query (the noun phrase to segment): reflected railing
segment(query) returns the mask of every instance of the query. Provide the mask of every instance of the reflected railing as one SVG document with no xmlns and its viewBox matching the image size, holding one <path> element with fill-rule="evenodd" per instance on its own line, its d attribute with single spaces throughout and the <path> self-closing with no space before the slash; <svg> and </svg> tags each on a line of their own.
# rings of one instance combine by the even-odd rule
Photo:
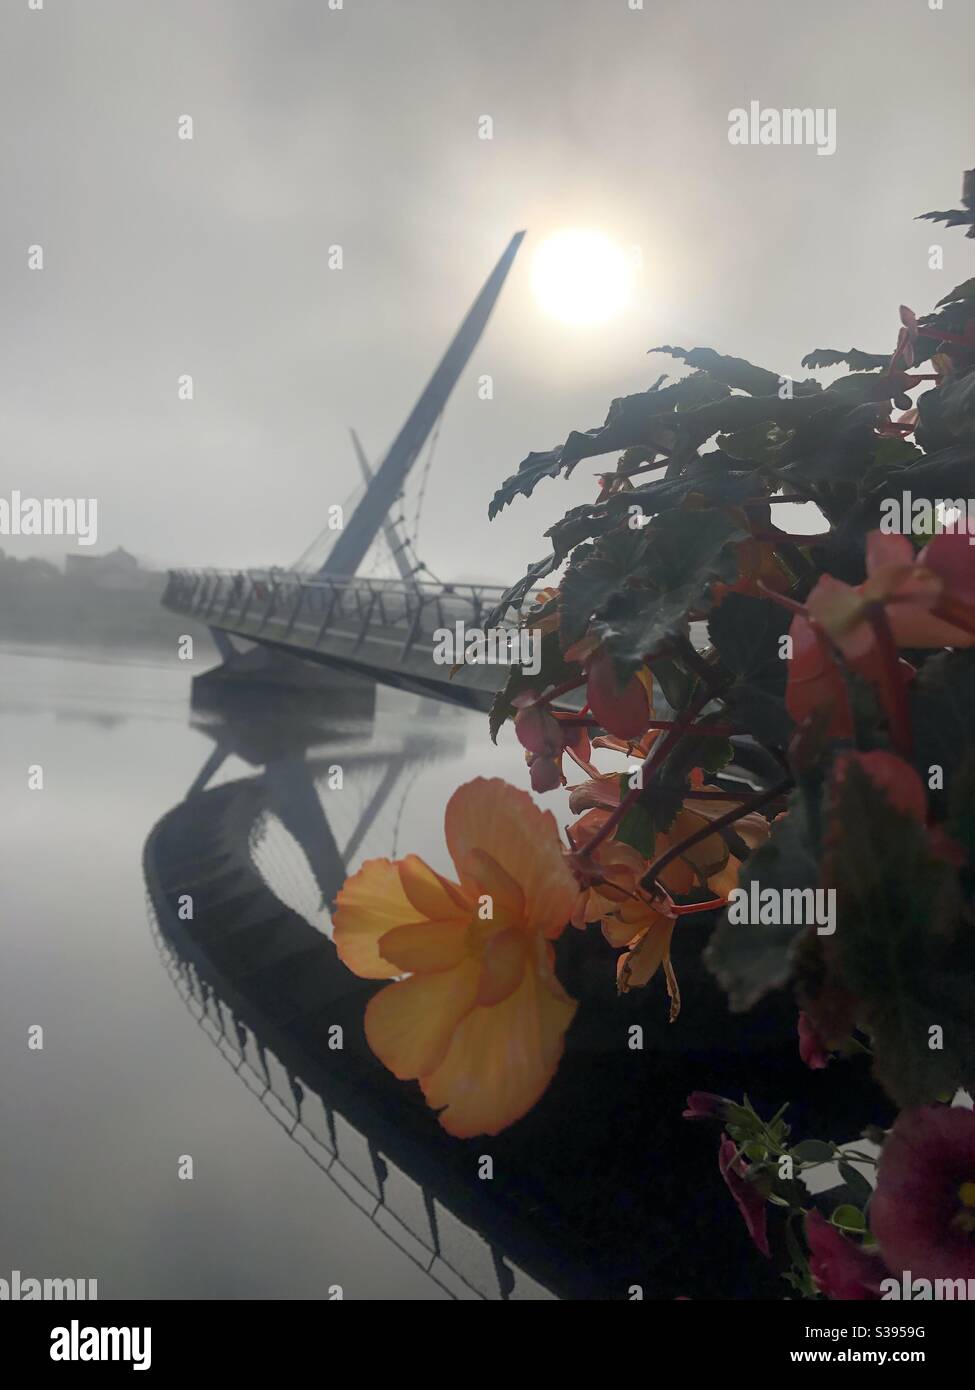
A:
<svg viewBox="0 0 975 1390">
<path fill-rule="evenodd" d="M 351 1040 L 347 1064 L 329 1066 L 324 1044 L 307 1046 L 310 1035 L 324 1036 L 321 1019 L 343 1019 L 350 1034 L 371 990 L 342 967 L 326 937 L 320 904 L 330 903 L 404 771 L 458 750 L 441 724 L 437 739 L 421 729 L 400 739 L 395 750 L 342 751 L 344 774 L 358 777 L 361 794 L 353 824 L 333 828 L 316 785 L 329 767 L 329 759 L 299 748 L 280 751 L 257 776 L 206 787 L 226 757 L 229 736 L 216 727 L 212 733 L 222 757 L 209 756 L 186 799 L 160 819 L 146 842 L 144 863 L 151 933 L 170 979 L 200 1028 L 285 1132 L 370 1220 L 450 1297 L 457 1299 L 544 1299 L 556 1297 L 453 1211 L 429 1165 L 397 1162 L 370 1130 L 365 1109 L 355 1123 L 348 1113 L 349 1079 L 340 1074 L 350 1067 L 352 1095 L 367 1089 L 371 1076 Z M 292 903 L 258 872 L 270 820 L 280 823 L 301 854 L 306 891 Z M 183 921 L 178 906 L 188 893 L 193 899 L 192 920 Z M 293 865 L 277 875 L 298 885 L 299 875 Z"/>
<path fill-rule="evenodd" d="M 453 1300 L 554 1297 L 523 1273 L 506 1264 L 474 1234 L 441 1209 L 438 1213 L 432 1192 L 413 1182 L 312 1089 L 307 1089 L 237 1016 L 159 930 L 151 900 L 147 900 L 151 934 L 171 982 L 198 1026 L 286 1134 L 383 1234 Z M 477 1270 L 467 1277 L 449 1262 L 450 1247 L 456 1247 L 458 1264 L 468 1263 L 473 1242 L 484 1245 Z"/>
</svg>

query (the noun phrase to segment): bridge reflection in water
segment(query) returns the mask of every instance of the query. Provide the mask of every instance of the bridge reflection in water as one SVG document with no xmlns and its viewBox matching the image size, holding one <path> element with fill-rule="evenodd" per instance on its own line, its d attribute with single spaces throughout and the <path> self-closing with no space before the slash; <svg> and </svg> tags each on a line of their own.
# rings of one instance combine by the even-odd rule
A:
<svg viewBox="0 0 975 1390">
<path fill-rule="evenodd" d="M 428 706 L 412 733 L 390 748 L 347 754 L 336 738 L 323 748 L 321 732 L 290 720 L 199 724 L 216 744 L 185 800 L 159 820 L 146 842 L 144 860 L 151 929 L 169 976 L 197 1023 L 285 1132 L 383 1232 L 453 1298 L 532 1299 L 554 1296 L 451 1210 L 447 1184 L 424 1174 L 425 1162 L 414 1162 L 417 1136 L 404 1131 L 387 1144 L 369 1090 L 385 1074 L 364 1047 L 360 1020 L 372 986 L 355 978 L 339 963 L 325 931 L 323 910 L 333 900 L 370 829 L 393 809 L 393 838 L 406 797 L 395 798 L 406 777 L 434 759 L 458 754 L 461 745 L 440 720 L 435 739 Z M 345 783 L 340 801 L 355 810 L 341 848 L 325 807 L 328 774 L 340 762 Z M 260 767 L 256 775 L 207 788 L 231 753 Z M 329 1036 L 337 1023 L 344 1031 L 342 1051 L 329 1049 Z M 186 920 L 186 899 L 192 899 L 192 919 Z"/>
<path fill-rule="evenodd" d="M 328 937 L 327 907 L 364 854 L 393 856 L 422 848 L 425 829 L 442 815 L 444 778 L 433 767 L 438 760 L 461 761 L 468 716 L 425 701 L 405 718 L 410 696 L 390 691 L 394 715 L 369 710 L 372 687 L 316 694 L 311 708 L 327 708 L 329 725 L 296 717 L 254 720 L 241 715 L 200 725 L 216 744 L 185 800 L 158 820 L 144 847 L 144 871 L 158 941 L 170 975 L 201 1027 L 287 1133 L 372 1220 L 454 1297 L 626 1299 L 635 1284 L 646 1298 L 782 1297 L 774 1271 L 755 1254 L 716 1168 L 715 1138 L 680 1118 L 691 1089 L 740 1096 L 743 1074 L 756 1105 L 773 1110 L 790 1097 L 803 1134 L 829 1127 L 852 1133 L 877 1102 L 865 1068 L 849 1067 L 843 1095 L 827 1094 L 797 1056 L 794 1002 L 784 995 L 766 1000 L 746 1016 L 730 1016 L 718 987 L 699 963 L 709 924 L 690 921 L 674 940 L 674 958 L 685 1006 L 679 1022 L 669 1026 L 663 991 L 640 991 L 615 999 L 614 954 L 597 931 L 566 931 L 556 944 L 558 975 L 581 1007 L 567 1035 L 565 1056 L 547 1093 L 526 1117 L 497 1137 L 460 1141 L 445 1135 L 414 1084 L 399 1082 L 379 1064 L 364 1039 L 363 1012 L 378 983 L 357 979 L 341 965 Z M 213 784 L 231 753 L 253 766 L 253 775 Z M 328 790 L 329 768 L 342 765 L 344 790 Z M 482 1153 L 493 1158 L 493 1181 L 477 1177 Z M 422 799 L 422 777 L 439 782 L 431 805 Z M 642 1029 L 643 1048 L 632 1047 L 632 1025 Z M 343 1049 L 330 1047 L 336 1025 L 342 1029 Z M 192 898 L 192 919 L 179 907 Z"/>
</svg>

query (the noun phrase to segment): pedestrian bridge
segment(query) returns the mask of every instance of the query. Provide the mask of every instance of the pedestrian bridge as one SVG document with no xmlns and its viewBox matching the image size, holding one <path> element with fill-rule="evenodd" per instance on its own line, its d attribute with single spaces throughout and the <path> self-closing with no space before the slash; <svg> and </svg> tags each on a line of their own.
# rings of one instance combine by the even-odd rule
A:
<svg viewBox="0 0 975 1390">
<path fill-rule="evenodd" d="M 462 622 L 466 629 L 480 629 L 505 592 L 499 586 L 388 580 L 275 570 L 238 572 L 208 569 L 171 571 L 162 601 L 167 608 L 208 625 L 226 659 L 239 653 L 229 639 L 236 638 L 313 662 L 475 708 L 487 709 L 504 680 L 507 668 L 491 664 L 464 664 L 457 669 L 434 661 L 434 632 Z M 515 626 L 513 619 L 499 625 Z"/>
<path fill-rule="evenodd" d="M 446 402 L 477 346 L 525 233 L 515 233 L 480 291 L 417 402 L 377 468 L 371 465 L 354 430 L 352 436 L 365 490 L 341 529 L 326 527 L 291 569 L 222 571 L 214 569 L 171 571 L 162 601 L 167 608 L 207 624 L 225 664 L 210 675 L 213 686 L 254 681 L 265 686 L 307 683 L 300 663 L 316 663 L 476 708 L 488 708 L 506 675 L 496 664 L 465 664 L 456 670 L 433 659 L 433 633 L 439 628 L 483 629 L 485 616 L 498 606 L 504 590 L 496 586 L 440 582 L 416 553 L 416 533 L 426 481 L 421 486 L 412 537 L 395 509 L 401 507 L 405 482 L 433 431 L 428 469 Z M 382 579 L 357 574 L 375 545 L 389 554 L 398 578 Z M 241 652 L 233 638 L 256 644 L 258 649 Z M 281 653 L 298 661 L 280 661 Z"/>
</svg>

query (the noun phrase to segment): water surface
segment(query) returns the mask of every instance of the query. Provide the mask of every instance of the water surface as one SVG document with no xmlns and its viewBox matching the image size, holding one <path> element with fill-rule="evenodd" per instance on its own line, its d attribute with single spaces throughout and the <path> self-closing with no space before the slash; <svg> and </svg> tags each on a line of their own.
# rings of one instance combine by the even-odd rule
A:
<svg viewBox="0 0 975 1390">
<path fill-rule="evenodd" d="M 78 658 L 75 653 L 4 653 L 0 729 L 3 844 L 0 901 L 3 941 L 0 1001 L 3 1136 L 0 1274 L 97 1278 L 101 1298 L 321 1298 L 337 1283 L 347 1298 L 444 1298 L 447 1294 L 316 1166 L 232 1070 L 177 993 L 161 959 L 142 870 L 143 846 L 155 822 L 182 801 L 227 731 L 190 722 L 188 672 L 171 664 Z M 444 869 L 442 807 L 458 782 L 483 770 L 518 777 L 518 753 L 489 749 L 484 717 L 382 689 L 371 699 L 346 699 L 318 735 L 316 786 L 335 838 L 352 868 L 368 857 L 415 850 Z M 253 857 L 280 901 L 326 928 L 316 867 L 274 813 L 262 818 Z M 235 737 L 208 786 L 261 776 L 262 739 Z M 343 766 L 343 790 L 327 790 L 327 767 Z M 178 1180 L 179 1156 L 193 1156 L 194 1180 Z M 28 767 L 43 768 L 43 790 L 28 790 Z M 28 1029 L 43 1026 L 43 1051 L 28 1049 Z"/>
</svg>

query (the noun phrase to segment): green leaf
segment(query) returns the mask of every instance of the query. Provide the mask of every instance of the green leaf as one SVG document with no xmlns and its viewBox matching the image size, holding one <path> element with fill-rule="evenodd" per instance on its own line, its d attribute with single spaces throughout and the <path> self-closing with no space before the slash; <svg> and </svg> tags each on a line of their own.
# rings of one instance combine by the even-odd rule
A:
<svg viewBox="0 0 975 1390">
<path fill-rule="evenodd" d="M 804 1141 L 794 1147 L 791 1151 L 793 1158 L 801 1163 L 820 1164 L 833 1161 L 834 1157 L 833 1146 L 826 1142 L 814 1139 Z"/>
<path fill-rule="evenodd" d="M 729 923 L 725 914 L 706 948 L 704 959 L 727 993 L 732 1011 L 742 1011 L 751 1007 L 768 992 L 785 984 L 793 970 L 795 945 L 807 928 L 795 926 Z M 738 885 L 747 891 L 753 880 L 763 889 L 816 888 L 819 883 L 819 866 L 808 819 L 805 796 L 797 790 L 792 795 L 787 815 L 773 822 L 769 840 L 755 851 L 741 871 Z"/>
<path fill-rule="evenodd" d="M 706 593 L 713 579 L 733 579 L 737 568 L 729 543 L 743 537 L 735 522 L 720 510 L 676 512 L 663 523 L 654 522 L 641 533 L 647 540 L 644 562 L 627 590 L 617 593 L 600 607 L 593 629 L 605 642 L 623 668 L 635 669 L 667 637 L 684 627 L 691 612 L 707 604 Z"/>
<path fill-rule="evenodd" d="M 975 1079 L 975 930 L 961 906 L 956 871 L 931 853 L 925 826 L 896 810 L 858 764 L 849 765 L 830 817 L 823 882 L 836 890 L 836 930 L 833 936 L 813 938 L 821 966 L 820 980 L 807 989 L 804 1006 L 829 1042 L 828 1018 L 837 997 L 848 1002 L 858 1026 L 872 1036 L 875 1076 L 900 1105 L 925 1104 Z M 942 1047 L 931 1047 L 932 1027 L 941 1028 Z"/>
<path fill-rule="evenodd" d="M 733 459 L 759 465 L 776 465 L 782 451 L 792 437 L 792 432 L 783 430 L 772 421 L 761 421 L 755 425 L 731 435 L 719 435 L 717 439 L 718 448 Z"/>
<path fill-rule="evenodd" d="M 781 379 L 779 374 L 753 365 L 745 359 L 722 355 L 710 348 L 694 348 L 689 350 L 668 345 L 649 349 L 649 353 L 663 353 L 681 359 L 691 367 L 705 371 L 711 379 L 737 390 L 742 390 L 754 396 L 777 393 Z"/>
<path fill-rule="evenodd" d="M 952 778 L 951 790 L 945 827 L 948 833 L 967 853 L 969 870 L 975 867 L 975 749 L 969 747 L 960 761 L 960 765 Z"/>
<path fill-rule="evenodd" d="M 711 613 L 708 624 L 710 638 L 724 666 L 734 673 L 734 682 L 721 697 L 730 716 L 760 741 L 775 746 L 786 745 L 795 725 L 785 706 L 788 663 L 779 655 L 781 640 L 788 632 L 792 616 L 773 601 L 731 593 Z"/>
<path fill-rule="evenodd" d="M 804 356 L 800 364 L 806 368 L 816 369 L 827 368 L 844 363 L 854 372 L 877 370 L 885 368 L 890 360 L 890 354 L 874 354 L 852 348 L 845 351 L 826 349 L 817 349 Z"/>
<path fill-rule="evenodd" d="M 561 447 L 551 450 L 530 452 L 521 462 L 516 473 L 506 478 L 495 493 L 489 505 L 488 512 L 489 519 L 493 519 L 500 511 L 518 495 L 530 496 L 539 482 L 545 478 L 556 478 L 563 468 Z"/>
<path fill-rule="evenodd" d="M 601 503 L 583 504 L 572 509 L 545 533 L 552 541 L 556 556 L 561 558 L 582 541 L 603 536 L 608 532 L 629 523 L 632 506 L 647 518 L 678 509 L 693 495 L 704 498 L 712 505 L 740 503 L 748 499 L 770 495 L 771 489 L 751 473 L 734 467 L 735 461 L 719 450 L 692 459 L 679 476 L 655 478 L 629 490 L 616 493 Z"/>
<path fill-rule="evenodd" d="M 526 691 L 532 691 L 540 694 L 553 685 L 561 684 L 575 676 L 581 676 L 581 669 L 578 665 L 566 663 L 563 658 L 556 632 L 546 632 L 539 645 L 540 657 L 540 668 L 537 674 L 527 674 L 521 667 L 513 666 L 503 687 L 496 695 L 489 713 L 489 728 L 492 741 L 496 742 L 501 726 L 517 712 L 513 703 L 516 696 Z"/>
<path fill-rule="evenodd" d="M 675 412 L 703 402 L 718 401 L 729 394 L 728 388 L 713 382 L 703 374 L 697 374 L 659 390 L 659 381 L 647 391 L 615 399 L 612 403 L 603 426 L 582 432 L 573 431 L 560 448 L 527 455 L 516 472 L 502 483 L 489 506 L 489 517 L 493 517 L 518 495 L 530 495 L 540 480 L 564 472 L 567 476 L 582 459 L 633 448 L 648 449 L 658 452 L 671 449 L 674 442 Z"/>
<path fill-rule="evenodd" d="M 655 829 L 653 817 L 646 806 L 637 801 L 623 816 L 615 833 L 615 840 L 631 846 L 647 860 L 653 857 L 655 838 Z M 623 780 L 628 790 L 624 773 Z"/>
<path fill-rule="evenodd" d="M 485 629 L 497 626 L 505 616 L 509 608 L 520 608 L 527 596 L 539 580 L 551 573 L 560 563 L 553 553 L 530 565 L 525 575 L 505 591 L 498 603 L 484 621 Z"/>
<path fill-rule="evenodd" d="M 936 308 L 959 301 L 975 301 L 975 276 L 954 288 L 937 303 Z"/>
<path fill-rule="evenodd" d="M 653 667 L 654 679 L 670 709 L 676 713 L 684 711 L 698 682 L 697 675 L 672 658 L 659 658 L 654 660 Z"/>
<path fill-rule="evenodd" d="M 856 1232 L 866 1231 L 866 1221 L 862 1212 L 856 1207 L 850 1204 L 844 1204 L 836 1208 L 833 1213 L 831 1219 L 832 1224 L 842 1230 Z"/>
<path fill-rule="evenodd" d="M 943 211 L 934 211 L 919 215 L 918 220 L 927 220 L 944 223 L 950 227 L 972 223 L 975 224 L 975 214 L 968 210 L 962 209 L 954 209 Z"/>
<path fill-rule="evenodd" d="M 975 754 L 975 650 L 938 653 L 926 661 L 908 693 L 915 740 L 915 763 L 925 783 L 929 785 L 932 769 L 941 769 L 944 790 L 930 793 L 936 805 L 942 808 L 952 798 L 957 777 L 966 760 Z"/>
<path fill-rule="evenodd" d="M 873 1188 L 865 1176 L 854 1166 L 849 1162 L 844 1160 L 838 1163 L 839 1173 L 854 1200 L 862 1205 L 868 1202 L 873 1194 Z"/>
<path fill-rule="evenodd" d="M 631 529 L 627 527 L 602 538 L 597 542 L 576 547 L 561 583 L 559 603 L 561 643 L 566 649 L 584 634 L 594 613 L 598 613 L 612 596 L 623 591 L 630 577 L 642 566 L 649 546 L 646 529 Z"/>
</svg>

